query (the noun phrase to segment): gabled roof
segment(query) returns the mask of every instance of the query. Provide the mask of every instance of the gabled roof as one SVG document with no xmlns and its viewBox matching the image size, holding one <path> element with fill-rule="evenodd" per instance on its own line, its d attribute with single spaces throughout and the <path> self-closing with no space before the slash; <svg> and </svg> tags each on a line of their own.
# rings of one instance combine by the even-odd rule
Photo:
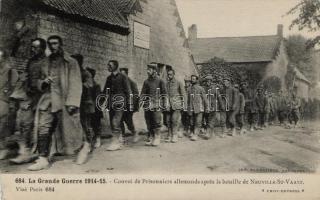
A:
<svg viewBox="0 0 320 200">
<path fill-rule="evenodd" d="M 55 9 L 67 14 L 84 17 L 88 19 L 123 28 L 128 28 L 129 26 L 127 21 L 122 15 L 118 9 L 113 5 L 113 0 L 39 0 L 44 6 Z"/>
<path fill-rule="evenodd" d="M 269 62 L 273 60 L 280 46 L 282 38 L 276 35 L 270 36 L 260 36 L 238 37 L 229 37 L 207 38 L 201 38 L 193 39 L 189 41 L 190 48 L 193 55 L 196 63 L 204 63 L 211 59 L 215 57 L 224 58 L 227 62 L 236 63 L 261 62 Z"/>
</svg>

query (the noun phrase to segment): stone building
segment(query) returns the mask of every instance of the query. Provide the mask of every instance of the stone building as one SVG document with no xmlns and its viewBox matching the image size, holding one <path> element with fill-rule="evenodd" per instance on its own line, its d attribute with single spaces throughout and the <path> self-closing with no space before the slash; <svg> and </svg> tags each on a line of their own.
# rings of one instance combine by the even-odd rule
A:
<svg viewBox="0 0 320 200">
<path fill-rule="evenodd" d="M 215 57 L 222 58 L 233 67 L 237 67 L 257 73 L 261 80 L 261 82 L 271 77 L 278 77 L 281 82 L 281 86 L 285 89 L 285 76 L 287 72 L 288 59 L 284 42 L 283 33 L 283 26 L 278 24 L 277 34 L 273 35 L 265 36 L 232 37 L 202 38 L 197 37 L 197 25 L 192 25 L 189 29 L 189 36 L 188 36 L 190 48 L 195 62 L 199 69 L 204 63 L 208 63 L 209 60 Z"/>
<path fill-rule="evenodd" d="M 10 50 L 15 49 L 13 56 L 19 59 L 24 59 L 28 58 L 28 46 L 31 38 L 38 37 L 46 38 L 51 35 L 56 34 L 61 36 L 64 40 L 64 48 L 71 54 L 82 54 L 85 58 L 84 65 L 93 68 L 97 70 L 97 81 L 103 85 L 108 74 L 106 65 L 109 59 L 115 59 L 119 61 L 121 67 L 125 67 L 129 68 L 130 76 L 137 81 L 140 87 L 147 75 L 145 70 L 147 63 L 154 62 L 158 63 L 160 74 L 164 74 L 165 70 L 172 67 L 177 71 L 178 78 L 182 80 L 185 77 L 195 72 L 195 67 L 188 48 L 187 40 L 176 5 L 175 0 L 58 0 L 0 0 L 0 19 L 1 31 L 0 45 Z"/>
</svg>

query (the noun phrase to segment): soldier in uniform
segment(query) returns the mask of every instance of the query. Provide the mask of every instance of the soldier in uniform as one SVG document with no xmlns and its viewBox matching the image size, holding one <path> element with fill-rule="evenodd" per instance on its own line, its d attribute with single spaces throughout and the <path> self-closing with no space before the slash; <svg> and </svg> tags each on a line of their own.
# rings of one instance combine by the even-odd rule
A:
<svg viewBox="0 0 320 200">
<path fill-rule="evenodd" d="M 152 63 L 147 65 L 147 70 L 148 78 L 144 81 L 140 97 L 141 104 L 145 112 L 145 119 L 148 131 L 148 136 L 146 144 L 148 146 L 156 146 L 160 145 L 161 141 L 161 137 L 160 132 L 162 125 L 162 111 L 167 109 L 167 101 L 160 97 L 162 96 L 166 97 L 167 93 L 165 82 L 158 77 L 157 72 L 158 68 L 156 63 Z"/>
<path fill-rule="evenodd" d="M 187 111 L 187 109 L 183 109 L 185 110 L 182 110 L 182 118 L 181 122 L 183 126 L 184 132 L 184 133 L 187 137 L 190 136 L 191 132 L 189 131 L 191 131 L 189 115 Z M 191 86 L 191 80 L 187 79 L 185 79 L 185 84 L 184 89 L 186 94 L 187 92 Z M 187 99 L 184 100 L 187 101 Z"/>
<path fill-rule="evenodd" d="M 103 114 L 101 110 L 96 106 L 95 105 L 95 110 L 92 116 L 91 120 L 92 120 L 91 124 L 93 129 L 94 135 L 94 146 L 95 148 L 99 148 L 101 145 L 101 134 L 102 130 L 101 119 L 103 118 Z M 87 67 L 86 70 L 91 74 L 93 81 L 93 85 L 92 92 L 91 94 L 95 104 L 96 105 L 98 96 L 101 94 L 101 87 L 95 80 L 96 71 L 94 69 Z"/>
<path fill-rule="evenodd" d="M 280 127 L 282 125 L 286 125 L 285 124 L 287 105 L 287 100 L 285 96 L 284 95 L 282 90 L 280 90 L 278 94 L 277 101 L 277 111 L 278 119 L 280 123 Z"/>
<path fill-rule="evenodd" d="M 255 104 L 257 105 L 258 115 L 258 121 L 257 128 L 258 126 L 261 131 L 264 127 L 265 123 L 265 115 L 267 111 L 268 107 L 268 103 L 267 98 L 264 94 L 263 91 L 263 89 L 260 85 L 257 90 L 257 94 L 255 98 Z"/>
<path fill-rule="evenodd" d="M 198 79 L 199 79 L 196 75 L 192 75 L 191 78 L 191 82 L 192 86 L 189 88 L 188 93 L 188 112 L 190 119 L 190 124 L 192 128 L 192 131 L 191 140 L 194 141 L 198 140 L 198 138 L 200 131 L 202 125 L 203 115 L 204 112 L 208 112 L 208 103 L 206 94 L 204 88 L 199 85 L 198 83 Z"/>
<path fill-rule="evenodd" d="M 220 115 L 225 109 L 225 104 L 223 101 L 223 99 L 220 93 L 220 88 L 216 84 L 212 82 L 213 77 L 211 76 L 207 76 L 206 79 L 209 80 L 210 80 L 210 86 L 207 91 L 208 99 L 208 106 L 209 104 L 208 113 L 208 128 L 209 128 L 204 136 L 205 139 L 209 139 L 215 136 L 214 129 L 215 124 L 220 120 Z"/>
<path fill-rule="evenodd" d="M 167 71 L 167 74 L 166 87 L 168 94 L 168 99 L 169 101 L 168 110 L 165 112 L 166 116 L 168 131 L 166 142 L 170 142 L 174 143 L 178 142 L 178 129 L 180 124 L 181 116 L 181 112 L 184 108 L 186 96 L 185 88 L 183 87 L 182 83 L 175 78 L 175 70 L 171 69 Z"/>
<path fill-rule="evenodd" d="M 93 150 L 94 134 L 92 123 L 92 118 L 94 114 L 95 110 L 95 101 L 92 94 L 93 92 L 93 79 L 91 73 L 84 68 L 83 65 L 83 61 L 84 59 L 82 55 L 78 54 L 70 56 L 73 58 L 77 61 L 80 68 L 81 73 L 82 85 L 82 92 L 80 106 L 80 118 L 81 124 L 84 130 L 85 135 L 84 136 L 84 141 L 85 141 L 90 144 L 89 146 L 85 146 L 85 148 L 89 148 L 85 151 L 81 151 L 81 153 L 78 158 L 77 163 L 81 164 L 85 163 L 88 157 L 88 152 L 92 151 Z"/>
<path fill-rule="evenodd" d="M 235 88 L 231 85 L 231 82 L 229 78 L 225 78 L 224 80 L 226 103 L 227 101 L 226 110 L 226 119 L 231 129 L 231 131 L 230 135 L 233 136 L 236 134 L 236 127 L 235 129 L 236 121 L 236 115 L 238 111 L 237 105 L 238 107 L 239 103 L 239 94 Z"/>
<path fill-rule="evenodd" d="M 245 98 L 245 116 L 247 119 L 249 126 L 250 131 L 255 131 L 253 130 L 258 128 L 256 126 L 257 120 L 257 108 L 254 99 L 255 97 L 255 93 L 253 89 L 249 88 L 247 83 L 245 82 L 244 81 L 241 85 L 241 90 Z"/>
<path fill-rule="evenodd" d="M 35 164 L 28 167 L 28 170 L 36 171 L 48 168 L 50 166 L 49 159 L 50 147 L 52 134 L 53 134 L 60 139 L 56 141 L 57 147 L 61 147 L 62 153 L 68 154 L 72 154 L 83 145 L 83 147 L 80 151 L 79 155 L 81 155 L 81 151 L 87 151 L 89 148 L 89 144 L 83 142 L 83 136 L 82 127 L 80 123 L 79 109 L 82 91 L 82 85 L 80 68 L 75 60 L 63 50 L 63 42 L 61 36 L 53 35 L 48 38 L 47 42 L 51 53 L 46 64 L 41 66 L 40 80 L 38 82 L 38 90 L 42 92 L 42 95 L 37 105 L 35 120 L 36 151 L 40 154 Z"/>
<path fill-rule="evenodd" d="M 135 143 L 139 141 L 139 136 L 135 128 L 134 122 L 133 121 L 133 117 L 134 113 L 139 111 L 139 93 L 137 85 L 128 75 L 129 71 L 128 68 L 122 68 L 121 67 L 120 72 L 127 76 L 130 84 L 131 92 L 132 90 L 132 95 L 130 96 L 132 101 L 132 107 L 126 111 L 124 113 L 123 117 L 123 121 L 121 125 L 122 133 L 123 134 L 125 134 L 125 129 L 124 122 L 133 135 L 133 142 Z"/>
<path fill-rule="evenodd" d="M 108 64 L 108 69 L 111 74 L 107 79 L 103 92 L 104 94 L 108 94 L 109 96 L 108 106 L 110 110 L 109 112 L 110 118 L 110 122 L 113 135 L 114 138 L 113 141 L 107 150 L 109 151 L 113 151 L 122 149 L 123 143 L 123 138 L 122 133 L 121 126 L 123 119 L 124 112 L 130 108 L 130 96 L 132 93 L 130 83 L 128 77 L 120 72 L 119 65 L 118 61 L 114 60 L 110 60 Z"/>
<path fill-rule="evenodd" d="M 301 106 L 301 101 L 299 97 L 297 97 L 296 92 L 293 92 L 292 97 L 290 104 L 290 113 L 292 117 L 292 119 L 294 123 L 294 127 L 296 127 L 300 119 L 300 112 L 299 110 Z"/>
<path fill-rule="evenodd" d="M 238 105 L 235 107 L 237 108 L 236 121 L 240 128 L 240 135 L 242 135 L 246 133 L 246 130 L 244 126 L 244 122 L 245 108 L 245 98 L 242 90 L 238 90 L 240 89 L 240 86 L 237 84 L 235 84 L 234 87 L 239 93 L 238 92 L 239 98 Z"/>
<path fill-rule="evenodd" d="M 33 132 L 35 113 L 36 107 L 41 95 L 37 88 L 37 84 L 40 79 L 41 67 L 46 64 L 47 60 L 46 55 L 45 57 L 46 41 L 41 38 L 33 39 L 31 44 L 32 58 L 28 61 L 26 69 L 21 78 L 19 82 L 19 85 L 11 96 L 19 102 L 19 108 L 17 116 L 17 128 L 16 128 L 19 133 L 20 137 L 17 142 L 19 146 L 19 155 L 15 158 L 9 160 L 16 164 L 20 164 L 28 162 L 34 158 L 34 156 L 31 151 L 32 143 L 32 130 Z"/>
<path fill-rule="evenodd" d="M 3 159 L 7 158 L 9 151 L 6 145 L 5 139 L 10 136 L 12 135 L 12 133 L 9 126 L 9 118 L 10 112 L 9 108 L 10 100 L 10 96 L 14 90 L 18 81 L 18 74 L 16 70 L 11 67 L 8 60 L 8 53 L 2 48 L 0 48 L 0 160 Z"/>
</svg>

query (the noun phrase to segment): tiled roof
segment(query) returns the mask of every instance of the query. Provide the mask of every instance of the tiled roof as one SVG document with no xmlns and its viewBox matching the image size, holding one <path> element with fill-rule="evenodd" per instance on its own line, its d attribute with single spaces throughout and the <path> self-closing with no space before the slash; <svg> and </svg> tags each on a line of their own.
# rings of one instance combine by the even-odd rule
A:
<svg viewBox="0 0 320 200">
<path fill-rule="evenodd" d="M 276 35 L 271 36 L 260 36 L 238 37 L 232 37 L 210 38 L 200 38 L 192 40 L 189 43 L 191 51 L 195 59 L 195 63 L 204 63 L 211 59 L 215 57 L 224 58 L 228 62 L 238 63 L 253 62 L 267 62 L 272 61 L 274 57 L 280 46 L 281 39 L 282 38 Z"/>
<path fill-rule="evenodd" d="M 131 9 L 137 1 L 138 0 L 108 0 L 111 1 L 116 8 L 122 13 L 126 14 L 130 13 Z"/>
<path fill-rule="evenodd" d="M 67 14 L 84 17 L 89 19 L 116 26 L 123 28 L 127 28 L 129 27 L 128 23 L 117 8 L 113 4 L 113 0 L 40 0 L 44 5 L 58 10 Z"/>
</svg>

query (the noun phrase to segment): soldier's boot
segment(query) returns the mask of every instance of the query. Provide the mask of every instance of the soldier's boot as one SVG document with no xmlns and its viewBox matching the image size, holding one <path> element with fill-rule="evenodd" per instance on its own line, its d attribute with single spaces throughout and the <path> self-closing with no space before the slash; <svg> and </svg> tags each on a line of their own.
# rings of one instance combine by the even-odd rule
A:
<svg viewBox="0 0 320 200">
<path fill-rule="evenodd" d="M 198 140 L 198 136 L 200 132 L 199 128 L 195 128 L 194 134 L 192 134 L 191 139 L 190 137 L 191 141 L 197 141 Z"/>
<path fill-rule="evenodd" d="M 48 158 L 40 156 L 36 161 L 36 163 L 32 165 L 27 168 L 30 171 L 38 171 L 42 170 L 47 169 L 49 168 L 50 164 L 48 160 Z"/>
<path fill-rule="evenodd" d="M 227 134 L 227 130 L 225 126 L 223 126 L 222 129 L 222 133 L 220 135 L 221 138 L 225 138 Z"/>
<path fill-rule="evenodd" d="M 78 154 L 76 161 L 76 164 L 80 165 L 84 164 L 87 160 L 90 152 L 91 151 L 91 147 L 89 146 L 91 146 L 89 142 L 84 142 L 84 144 L 82 148 Z"/>
<path fill-rule="evenodd" d="M 110 145 L 107 149 L 107 151 L 114 151 L 121 150 L 123 146 L 124 140 L 122 136 L 122 134 L 120 134 L 120 136 L 118 138 L 114 139 Z"/>
<path fill-rule="evenodd" d="M 19 148 L 19 153 L 18 151 L 19 155 L 15 158 L 9 160 L 9 161 L 15 164 L 21 164 L 30 162 L 34 159 L 35 159 L 37 155 L 31 153 L 31 150 L 28 148 L 26 146 L 24 142 L 18 142 Z"/>
<path fill-rule="evenodd" d="M 183 138 L 183 131 L 180 129 L 179 129 L 177 134 L 178 138 Z"/>
<path fill-rule="evenodd" d="M 9 153 L 10 153 L 8 149 L 3 149 L 1 150 L 0 151 L 0 160 L 2 160 L 6 159 L 9 155 Z"/>
<path fill-rule="evenodd" d="M 146 146 L 152 146 L 153 137 L 152 139 L 152 137 L 148 137 L 146 142 L 145 143 Z"/>
<path fill-rule="evenodd" d="M 153 139 L 151 131 L 149 131 L 147 135 L 147 138 L 145 144 L 147 146 L 151 146 L 152 144 Z"/>
<path fill-rule="evenodd" d="M 173 136 L 171 135 L 173 135 L 172 130 L 172 128 L 168 127 L 168 133 L 165 140 L 166 143 L 170 143 L 172 139 Z"/>
<path fill-rule="evenodd" d="M 97 136 L 94 144 L 94 148 L 100 148 L 101 146 L 101 138 L 99 135 L 98 138 Z"/>
<path fill-rule="evenodd" d="M 240 131 L 240 135 L 244 135 L 247 131 L 245 128 L 241 128 Z"/>
<path fill-rule="evenodd" d="M 214 134 L 214 132 L 213 128 L 209 128 L 211 129 L 208 129 L 206 133 L 203 137 L 205 140 L 208 140 L 212 138 Z"/>
<path fill-rule="evenodd" d="M 171 143 L 177 143 L 178 141 L 178 130 L 176 129 L 172 129 L 172 134 Z"/>
<path fill-rule="evenodd" d="M 235 136 L 236 134 L 236 128 L 232 128 L 231 131 L 230 136 Z"/>
<path fill-rule="evenodd" d="M 137 143 L 140 139 L 139 133 L 138 132 L 134 132 L 133 135 L 133 141 L 132 139 L 133 143 Z"/>
<path fill-rule="evenodd" d="M 159 146 L 161 142 L 161 138 L 160 129 L 156 129 L 154 132 L 154 136 L 155 134 L 153 141 L 152 142 L 152 146 Z"/>
</svg>

